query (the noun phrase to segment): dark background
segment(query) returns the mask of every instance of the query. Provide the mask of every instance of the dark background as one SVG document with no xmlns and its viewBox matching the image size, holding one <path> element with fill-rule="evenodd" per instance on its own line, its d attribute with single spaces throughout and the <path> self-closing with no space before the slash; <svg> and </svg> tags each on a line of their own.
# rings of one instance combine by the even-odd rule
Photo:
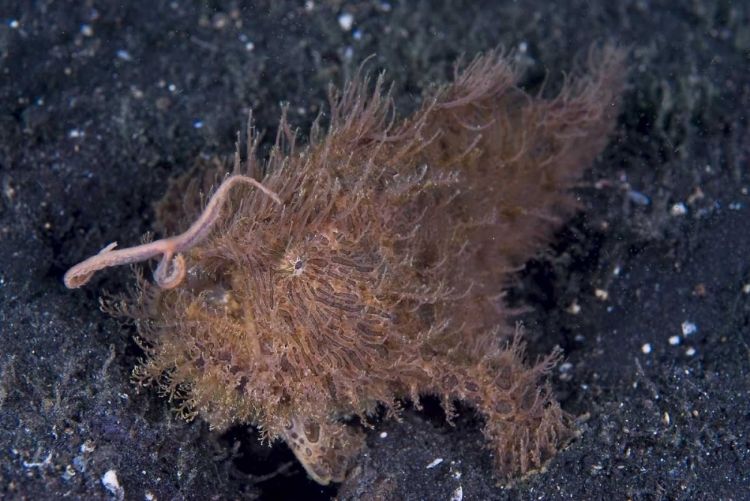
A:
<svg viewBox="0 0 750 501">
<path fill-rule="evenodd" d="M 548 1 L 333 1 L 16 2 L 1 0 L 0 13 L 0 499 L 158 499 L 344 499 L 451 500 L 460 486 L 464 500 L 513 499 L 750 500 L 750 290 L 748 182 L 750 83 L 750 8 L 746 3 L 718 0 Z M 263 152 L 273 140 L 282 102 L 290 102 L 290 122 L 304 132 L 325 104 L 328 83 L 340 85 L 368 55 L 370 71 L 385 70 L 402 113 L 418 107 L 426 87 L 449 79 L 455 59 L 503 44 L 526 66 L 529 87 L 548 73 L 552 89 L 590 45 L 606 40 L 629 47 L 631 70 L 616 133 L 578 190 L 585 210 L 561 231 L 553 247 L 528 264 L 510 295 L 514 304 L 533 306 L 523 317 L 532 358 L 561 345 L 567 361 L 550 377 L 564 409 L 576 416 L 581 435 L 540 473 L 511 484 L 496 476 L 473 411 L 462 407 L 455 427 L 446 426 L 437 404 L 428 400 L 421 412 L 407 406 L 402 422 L 378 421 L 368 435 L 369 450 L 353 478 L 338 490 L 311 483 L 284 445 L 263 446 L 245 426 L 219 436 L 200 421 L 184 423 L 173 416 L 164 400 L 129 383 L 130 370 L 140 354 L 126 328 L 97 309 L 101 290 L 124 291 L 130 282 L 128 269 L 103 272 L 83 290 L 67 291 L 61 282 L 64 270 L 115 240 L 128 247 L 153 227 L 153 205 L 166 191 L 169 178 L 187 172 L 199 158 L 229 155 L 251 107 L 259 127 L 268 131 Z M 115 470 L 122 490 L 113 496 L 100 482 L 108 470 Z M 337 20 L 343 12 L 354 16 L 353 30 L 344 31 Z M 698 329 L 684 336 L 689 323 Z"/>
</svg>

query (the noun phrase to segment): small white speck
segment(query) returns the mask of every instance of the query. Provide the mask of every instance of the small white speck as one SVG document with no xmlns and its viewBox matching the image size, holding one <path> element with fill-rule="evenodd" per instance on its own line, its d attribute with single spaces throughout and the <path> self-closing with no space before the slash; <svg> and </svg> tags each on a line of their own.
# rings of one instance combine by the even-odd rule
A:
<svg viewBox="0 0 750 501">
<path fill-rule="evenodd" d="M 635 190 L 628 190 L 628 198 L 637 205 L 646 206 L 650 205 L 650 200 L 647 196 L 642 193 Z"/>
<path fill-rule="evenodd" d="M 669 425 L 671 420 L 669 415 L 666 411 L 665 413 L 664 411 L 663 420 L 666 425 Z"/>
<path fill-rule="evenodd" d="M 696 349 L 692 347 L 688 347 L 685 352 L 686 355 L 691 357 L 695 355 L 696 353 Z"/>
<path fill-rule="evenodd" d="M 741 210 L 743 206 L 744 205 L 740 202 L 733 202 L 728 205 L 728 208 L 731 210 Z"/>
<path fill-rule="evenodd" d="M 620 266 L 616 266 L 613 270 L 613 276 L 619 276 L 621 272 L 621 270 Z"/>
<path fill-rule="evenodd" d="M 564 382 L 568 382 L 572 380 L 574 376 L 573 373 L 573 364 L 569 362 L 565 362 L 559 367 L 560 375 L 560 380 Z"/>
<path fill-rule="evenodd" d="M 688 213 L 687 212 L 687 207 L 684 203 L 680 202 L 680 203 L 673 204 L 670 209 L 670 214 L 673 216 L 683 216 Z"/>
<path fill-rule="evenodd" d="M 382 432 L 381 432 L 379 436 L 380 436 L 381 439 L 384 439 L 388 437 L 388 433 L 384 431 Z"/>
<path fill-rule="evenodd" d="M 605 301 L 608 299 L 608 293 L 606 290 L 600 289 L 596 289 L 595 292 L 595 296 L 599 299 Z"/>
<path fill-rule="evenodd" d="M 93 30 L 90 24 L 82 24 L 80 27 L 80 32 L 83 36 L 88 37 L 94 36 L 93 35 Z"/>
<path fill-rule="evenodd" d="M 14 19 L 9 21 L 8 25 L 11 29 L 15 29 L 19 28 L 20 24 L 18 20 L 17 20 Z"/>
<path fill-rule="evenodd" d="M 314 9 L 315 5 L 313 1 L 311 0 L 307 0 L 305 3 L 305 9 L 307 12 L 311 12 Z"/>
<path fill-rule="evenodd" d="M 458 486 L 454 491 L 451 498 L 451 501 L 462 501 L 463 499 L 463 493 L 462 486 Z"/>
<path fill-rule="evenodd" d="M 351 60 L 353 57 L 353 48 L 350 46 L 348 46 L 345 50 L 344 54 L 344 58 L 347 60 Z"/>
<path fill-rule="evenodd" d="M 65 471 L 62 476 L 62 477 L 65 481 L 69 480 L 76 475 L 76 472 L 71 465 L 67 465 Z"/>
<path fill-rule="evenodd" d="M 118 50 L 116 54 L 118 58 L 124 61 L 132 61 L 132 57 L 127 50 L 121 49 L 122 50 Z"/>
<path fill-rule="evenodd" d="M 426 469 L 431 469 L 437 466 L 443 462 L 443 458 L 438 458 L 434 460 L 426 466 Z"/>
<path fill-rule="evenodd" d="M 26 468 L 42 468 L 47 466 L 51 464 L 52 457 L 52 453 L 50 452 L 44 460 L 43 462 L 31 462 L 23 461 L 23 466 Z"/>
<path fill-rule="evenodd" d="M 681 341 L 681 340 L 680 336 L 674 335 L 669 338 L 669 344 L 673 346 L 679 345 Z"/>
<path fill-rule="evenodd" d="M 641 350 L 643 354 L 650 354 L 652 350 L 652 347 L 650 343 L 646 343 L 642 345 Z"/>
<path fill-rule="evenodd" d="M 201 121 L 197 121 L 193 123 L 193 127 L 197 129 L 201 129 L 203 127 L 204 123 Z"/>
<path fill-rule="evenodd" d="M 692 322 L 686 321 L 684 321 L 681 325 L 682 334 L 687 337 L 688 336 L 695 333 L 698 329 L 696 324 Z"/>
<path fill-rule="evenodd" d="M 70 139 L 80 138 L 84 137 L 85 133 L 85 132 L 79 129 L 73 129 L 69 131 L 68 136 Z"/>
<path fill-rule="evenodd" d="M 745 294 L 750 294 L 750 284 L 744 284 L 742 288 L 742 292 Z"/>
<path fill-rule="evenodd" d="M 518 49 L 521 54 L 525 54 L 527 52 L 528 48 L 528 43 L 524 41 L 519 43 Z"/>
<path fill-rule="evenodd" d="M 352 29 L 354 22 L 354 16 L 349 13 L 343 13 L 338 16 L 338 22 L 341 29 L 346 32 L 350 31 Z"/>
<path fill-rule="evenodd" d="M 248 41 L 245 45 L 245 50 L 249 52 L 254 50 L 255 46 L 253 42 L 252 41 Z"/>
<path fill-rule="evenodd" d="M 156 501 L 156 498 L 154 494 L 149 491 L 146 491 L 145 494 L 144 499 L 145 497 L 145 501 Z"/>
<path fill-rule="evenodd" d="M 176 90 L 177 89 L 175 84 L 171 83 L 167 86 L 167 89 L 171 92 L 175 92 Z"/>
</svg>

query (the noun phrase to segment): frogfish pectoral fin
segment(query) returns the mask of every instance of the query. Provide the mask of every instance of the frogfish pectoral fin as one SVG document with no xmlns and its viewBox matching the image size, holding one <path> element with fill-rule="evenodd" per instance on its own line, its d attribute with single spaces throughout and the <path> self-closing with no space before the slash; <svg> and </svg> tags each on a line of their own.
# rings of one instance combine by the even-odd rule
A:
<svg viewBox="0 0 750 501">
<path fill-rule="evenodd" d="M 322 422 L 305 418 L 295 417 L 284 431 L 283 437 L 309 475 L 319 484 L 327 485 L 331 482 L 343 482 L 349 469 L 354 465 L 364 443 L 364 434 L 355 428 L 339 422 Z"/>
</svg>

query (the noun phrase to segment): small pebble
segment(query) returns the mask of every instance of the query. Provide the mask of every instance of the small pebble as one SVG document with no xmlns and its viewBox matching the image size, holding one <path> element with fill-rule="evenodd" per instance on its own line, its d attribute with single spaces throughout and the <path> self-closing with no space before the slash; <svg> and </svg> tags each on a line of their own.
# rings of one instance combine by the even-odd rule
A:
<svg viewBox="0 0 750 501">
<path fill-rule="evenodd" d="M 576 300 L 574 300 L 568 308 L 567 311 L 569 313 L 575 315 L 579 314 L 581 310 L 581 306 L 578 304 Z"/>
<path fill-rule="evenodd" d="M 687 337 L 688 336 L 697 332 L 697 325 L 694 323 L 688 321 L 684 321 L 681 325 L 682 334 Z"/>
<path fill-rule="evenodd" d="M 677 203 L 673 205 L 672 205 L 670 209 L 670 214 L 673 216 L 683 216 L 688 213 L 687 212 L 687 206 L 683 203 Z"/>
<path fill-rule="evenodd" d="M 354 18 L 352 14 L 346 13 L 342 13 L 338 18 L 338 22 L 341 29 L 346 32 L 350 31 L 352 29 L 354 22 Z"/>
</svg>

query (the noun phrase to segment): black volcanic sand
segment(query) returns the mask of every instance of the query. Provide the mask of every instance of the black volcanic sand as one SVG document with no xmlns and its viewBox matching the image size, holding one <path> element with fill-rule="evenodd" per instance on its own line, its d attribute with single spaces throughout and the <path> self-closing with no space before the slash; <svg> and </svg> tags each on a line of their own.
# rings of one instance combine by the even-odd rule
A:
<svg viewBox="0 0 750 501">
<path fill-rule="evenodd" d="M 365 1 L 261 2 L 255 7 L 237 8 L 242 2 L 28 2 L 0 3 L 0 308 L 0 499 L 315 499 L 451 500 L 504 499 L 750 499 L 750 264 L 746 258 L 750 244 L 748 160 L 750 156 L 750 6 L 715 0 L 460 2 Z M 341 84 L 369 55 L 368 70 L 385 70 L 401 112 L 414 110 L 429 84 L 449 79 L 456 58 L 503 44 L 527 67 L 526 85 L 532 90 L 548 72 L 550 93 L 591 43 L 611 41 L 630 47 L 632 67 L 617 132 L 578 190 L 584 210 L 561 231 L 555 244 L 527 266 L 510 295 L 511 303 L 534 307 L 522 316 L 532 359 L 561 345 L 567 360 L 550 378 L 565 410 L 578 417 L 579 437 L 541 472 L 511 484 L 496 476 L 473 410 L 461 408 L 454 428 L 444 423 L 438 403 L 428 399 L 420 412 L 407 405 L 401 422 L 377 420 L 368 435 L 369 450 L 351 480 L 339 488 L 313 484 L 284 445 L 259 445 L 255 431 L 242 426 L 220 436 L 201 421 L 182 423 L 153 391 L 140 391 L 128 381 L 131 368 L 141 354 L 132 339 L 133 332 L 98 310 L 100 291 L 123 292 L 131 281 L 127 268 L 101 273 L 83 290 L 67 291 L 61 282 L 65 269 L 114 241 L 130 246 L 153 227 L 153 205 L 166 191 L 169 178 L 186 172 L 201 158 L 230 155 L 250 108 L 266 137 L 261 154 L 272 144 L 282 102 L 290 102 L 290 122 L 304 132 L 325 104 L 328 83 Z M 121 489 L 110 494 L 101 479 L 113 469 Z M 352 31 L 341 29 L 339 14 L 353 15 Z"/>
</svg>

